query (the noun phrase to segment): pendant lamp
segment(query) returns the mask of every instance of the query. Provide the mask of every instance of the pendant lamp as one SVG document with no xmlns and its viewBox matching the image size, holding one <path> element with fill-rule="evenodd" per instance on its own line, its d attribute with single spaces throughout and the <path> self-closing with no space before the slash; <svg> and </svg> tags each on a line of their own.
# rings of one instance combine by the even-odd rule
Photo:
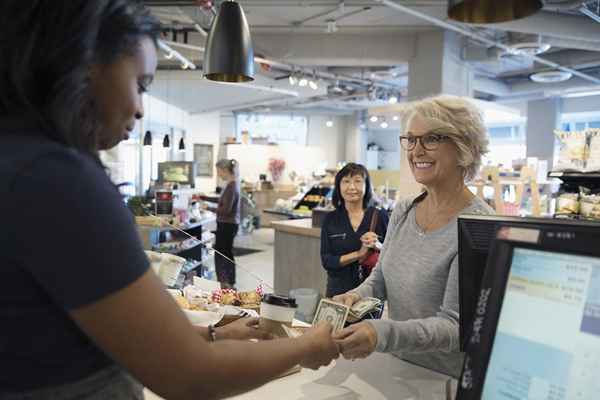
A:
<svg viewBox="0 0 600 400">
<path fill-rule="evenodd" d="M 182 137 L 179 142 L 179 149 L 180 151 L 184 151 L 185 149 L 185 145 L 183 137 Z"/>
<path fill-rule="evenodd" d="M 169 148 L 170 146 L 170 141 L 169 136 L 167 133 L 164 137 L 163 142 L 163 147 L 165 148 Z"/>
<path fill-rule="evenodd" d="M 505 22 L 527 17 L 539 11 L 543 6 L 542 1 L 538 0 L 448 0 L 448 17 L 453 20 L 465 23 L 474 23 L 481 24 Z"/>
<path fill-rule="evenodd" d="M 209 80 L 234 83 L 250 81 L 254 80 L 254 55 L 250 32 L 242 7 L 236 1 L 225 1 L 221 5 L 218 13 L 213 22 L 207 41 L 203 68 L 205 77 Z"/>
<path fill-rule="evenodd" d="M 143 142 L 143 146 L 152 146 L 152 135 L 150 131 L 146 131 L 145 135 L 144 136 Z"/>
</svg>

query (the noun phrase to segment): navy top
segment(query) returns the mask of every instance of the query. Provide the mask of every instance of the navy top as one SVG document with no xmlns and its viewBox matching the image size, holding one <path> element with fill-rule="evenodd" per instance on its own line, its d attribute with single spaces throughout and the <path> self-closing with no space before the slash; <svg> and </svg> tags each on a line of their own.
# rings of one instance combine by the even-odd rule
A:
<svg viewBox="0 0 600 400">
<path fill-rule="evenodd" d="M 67 312 L 97 301 L 137 280 L 148 269 L 149 264 L 134 226 L 133 218 L 99 162 L 88 156 L 43 138 L 36 129 L 22 122 L 0 119 L 0 208 L 2 215 L 0 234 L 0 369 L 0 394 L 55 386 L 80 380 L 114 363 L 78 328 Z"/>
<path fill-rule="evenodd" d="M 327 298 L 344 293 L 355 288 L 360 284 L 359 275 L 359 263 L 355 262 L 344 266 L 339 265 L 341 256 L 359 250 L 361 246 L 360 237 L 370 230 L 369 229 L 373 212 L 379 212 L 375 233 L 379 236 L 379 241 L 383 243 L 387 229 L 389 217 L 385 210 L 370 207 L 365 212 L 362 220 L 356 232 L 353 229 L 346 210 L 340 207 L 325 216 L 321 232 L 321 261 L 328 274 L 327 291 Z"/>
</svg>

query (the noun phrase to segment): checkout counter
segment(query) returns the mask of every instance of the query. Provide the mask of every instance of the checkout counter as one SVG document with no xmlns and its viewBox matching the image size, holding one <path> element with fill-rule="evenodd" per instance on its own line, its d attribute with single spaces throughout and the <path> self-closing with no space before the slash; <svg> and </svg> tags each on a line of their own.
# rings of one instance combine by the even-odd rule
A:
<svg viewBox="0 0 600 400">
<path fill-rule="evenodd" d="M 374 353 L 366 359 L 351 361 L 340 358 L 328 366 L 315 371 L 303 368 L 299 373 L 276 379 L 257 389 L 231 398 L 237 400 L 405 400 L 452 400 L 456 389 L 457 381 L 446 376 L 409 363 L 390 354 Z M 146 390 L 146 400 L 160 400 L 161 398 Z"/>
</svg>

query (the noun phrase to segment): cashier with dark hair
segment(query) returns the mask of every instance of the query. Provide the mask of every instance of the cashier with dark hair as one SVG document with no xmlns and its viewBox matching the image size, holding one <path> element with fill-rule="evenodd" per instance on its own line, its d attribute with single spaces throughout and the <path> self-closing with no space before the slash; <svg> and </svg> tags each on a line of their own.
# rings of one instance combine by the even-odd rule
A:
<svg viewBox="0 0 600 400">
<path fill-rule="evenodd" d="M 336 209 L 325 217 L 321 233 L 321 261 L 328 275 L 326 296 L 330 297 L 340 294 L 357 287 L 366 276 L 361 270 L 360 263 L 367 256 L 370 249 L 383 242 L 386 233 L 388 222 L 388 216 L 385 211 L 373 207 L 369 207 L 372 196 L 371 186 L 368 172 L 364 166 L 354 163 L 349 163 L 336 174 L 335 185 L 332 201 Z M 369 229 L 375 213 L 377 212 L 375 229 L 371 232 Z"/>
</svg>

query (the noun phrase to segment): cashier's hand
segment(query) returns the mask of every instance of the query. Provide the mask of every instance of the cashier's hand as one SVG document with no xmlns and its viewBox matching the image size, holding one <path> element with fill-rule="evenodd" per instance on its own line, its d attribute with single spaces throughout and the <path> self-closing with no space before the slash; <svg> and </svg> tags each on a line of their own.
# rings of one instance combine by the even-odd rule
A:
<svg viewBox="0 0 600 400">
<path fill-rule="evenodd" d="M 377 242 L 378 242 L 378 237 L 376 233 L 374 232 L 367 232 L 361 236 L 360 239 L 364 247 L 373 248 L 375 247 Z"/>
<path fill-rule="evenodd" d="M 273 339 L 272 335 L 266 331 L 260 330 L 258 326 L 259 318 L 241 318 L 224 326 L 216 328 L 216 336 L 218 340 L 226 339 L 235 340 L 246 340 L 253 339 L 266 340 Z"/>
<path fill-rule="evenodd" d="M 375 349 L 377 344 L 377 333 L 374 328 L 369 322 L 364 321 L 359 323 L 351 325 L 333 335 L 333 338 L 340 347 L 340 351 L 344 358 L 347 359 L 365 358 L 371 354 Z"/>
<path fill-rule="evenodd" d="M 304 359 L 300 364 L 303 367 L 317 370 L 319 367 L 329 365 L 331 361 L 339 357 L 339 352 L 338 345 L 332 340 L 332 332 L 333 328 L 331 324 L 324 322 L 326 323 L 320 323 L 307 331 L 300 337 L 294 340 L 302 341 L 307 346 L 307 350 Z"/>
<path fill-rule="evenodd" d="M 337 295 L 332 298 L 333 301 L 339 303 L 344 304 L 349 307 L 350 307 L 354 304 L 361 299 L 361 297 L 358 293 L 349 291 L 340 295 Z"/>
</svg>

